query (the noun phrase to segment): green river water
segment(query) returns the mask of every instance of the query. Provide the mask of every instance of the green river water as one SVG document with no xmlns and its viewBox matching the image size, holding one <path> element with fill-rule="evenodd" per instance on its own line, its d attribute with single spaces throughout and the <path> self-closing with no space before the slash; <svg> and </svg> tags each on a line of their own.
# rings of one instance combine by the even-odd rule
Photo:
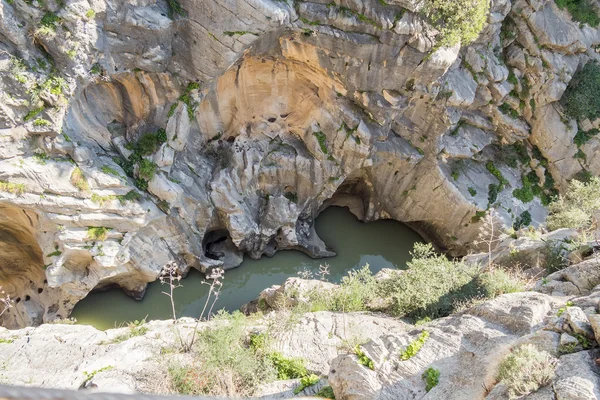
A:
<svg viewBox="0 0 600 400">
<path fill-rule="evenodd" d="M 246 257 L 240 267 L 226 272 L 220 297 L 214 310 L 223 309 L 233 312 L 243 304 L 255 299 L 262 290 L 270 286 L 283 283 L 287 277 L 298 276 L 299 272 L 307 269 L 317 273 L 321 264 L 329 264 L 331 273 L 327 279 L 332 282 L 338 282 L 349 270 L 369 264 L 371 269 L 375 273 L 383 268 L 395 268 L 404 269 L 410 257 L 409 253 L 415 242 L 422 240 L 419 235 L 401 223 L 390 220 L 382 220 L 364 224 L 353 216 L 346 208 L 330 207 L 319 215 L 316 221 L 316 231 L 329 247 L 338 253 L 337 257 L 315 260 L 298 251 L 279 251 L 272 258 L 264 257 L 259 260 L 254 260 Z M 170 300 L 161 292 L 169 288 L 158 281 L 150 284 L 144 298 L 140 301 L 134 300 L 118 289 L 91 294 L 77 304 L 71 316 L 77 319 L 78 323 L 92 325 L 100 329 L 109 329 L 129 321 L 137 320 L 172 319 Z M 186 278 L 181 281 L 183 287 L 175 290 L 176 309 L 178 317 L 186 316 L 197 317 L 201 311 L 206 300 L 208 286 L 201 284 L 204 275 L 193 269 Z"/>
</svg>

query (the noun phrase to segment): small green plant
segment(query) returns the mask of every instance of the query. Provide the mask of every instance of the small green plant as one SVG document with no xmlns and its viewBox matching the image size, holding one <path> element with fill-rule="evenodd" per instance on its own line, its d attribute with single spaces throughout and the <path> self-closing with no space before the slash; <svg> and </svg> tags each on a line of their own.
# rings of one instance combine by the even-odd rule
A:
<svg viewBox="0 0 600 400">
<path fill-rule="evenodd" d="M 515 220 L 513 224 L 513 229 L 516 231 L 520 229 L 525 226 L 529 226 L 530 225 L 532 221 L 532 217 L 529 211 L 525 210 L 527 211 L 522 212 Z"/>
<path fill-rule="evenodd" d="M 501 187 L 500 186 L 499 190 L 502 190 L 503 187 L 508 184 L 508 182 L 504 177 L 497 167 L 496 167 L 492 161 L 490 161 L 486 163 L 486 169 L 493 175 L 497 178 L 499 182 Z"/>
<path fill-rule="evenodd" d="M 101 167 L 101 171 L 106 174 L 112 175 L 117 177 L 121 177 L 120 173 L 118 171 L 111 167 L 107 165 L 105 165 Z"/>
<path fill-rule="evenodd" d="M 562 228 L 583 229 L 589 229 L 591 226 L 593 214 L 600 209 L 600 178 L 593 177 L 586 183 L 576 180 L 571 181 L 565 193 L 549 204 L 548 208 L 550 214 L 547 220 L 547 226 L 549 230 L 554 230 Z"/>
<path fill-rule="evenodd" d="M 593 27 L 597 27 L 600 23 L 600 18 L 592 0 L 556 0 L 555 1 L 559 8 L 564 9 L 566 8 L 571 15 L 574 21 L 587 24 Z"/>
<path fill-rule="evenodd" d="M 323 386 L 316 395 L 317 397 L 321 397 L 335 400 L 335 396 L 333 390 L 331 386 Z"/>
<path fill-rule="evenodd" d="M 590 129 L 589 131 L 585 131 L 579 130 L 578 131 L 574 137 L 573 142 L 577 145 L 575 146 L 580 147 L 584 145 L 590 140 L 594 137 L 598 135 L 600 132 L 598 129 Z"/>
<path fill-rule="evenodd" d="M 117 196 L 115 195 L 104 195 L 104 196 L 93 193 L 91 197 L 92 202 L 94 202 L 100 204 L 101 206 L 112 201 L 117 200 Z"/>
<path fill-rule="evenodd" d="M 358 357 L 358 360 L 360 364 L 372 370 L 376 369 L 375 368 L 373 360 L 370 359 L 364 352 L 360 347 L 358 344 L 353 350 L 355 355 Z"/>
<path fill-rule="evenodd" d="M 48 28 L 52 29 L 54 31 L 56 28 L 56 24 L 57 24 L 62 20 L 57 15 L 52 12 L 48 12 L 42 17 L 41 21 L 41 25 Z"/>
<path fill-rule="evenodd" d="M 499 106 L 499 110 L 504 114 L 509 116 L 513 119 L 518 119 L 520 115 L 519 114 L 518 112 L 507 103 L 503 103 L 503 104 Z"/>
<path fill-rule="evenodd" d="M 317 375 L 311 374 L 300 379 L 300 383 L 294 390 L 294 394 L 298 394 L 308 387 L 312 386 L 316 384 L 320 381 L 320 379 Z"/>
<path fill-rule="evenodd" d="M 497 378 L 497 380 L 505 384 L 508 388 L 508 394 L 510 399 L 515 399 L 536 391 L 542 387 L 548 385 L 552 380 L 556 366 L 556 359 L 547 352 L 538 350 L 533 344 L 526 344 L 516 349 L 500 363 Z"/>
<path fill-rule="evenodd" d="M 318 132 L 313 132 L 313 134 L 316 138 L 320 147 L 321 151 L 325 154 L 328 154 L 327 143 L 325 134 L 321 131 L 316 131 Z"/>
<path fill-rule="evenodd" d="M 411 341 L 407 347 L 401 352 L 399 357 L 403 361 L 408 360 L 417 354 L 425 343 L 429 337 L 429 332 L 424 329 L 416 340 Z"/>
<path fill-rule="evenodd" d="M 146 159 L 142 159 L 139 163 L 139 176 L 147 181 L 151 181 L 156 173 L 158 168 L 158 166 L 154 163 L 153 162 Z"/>
<path fill-rule="evenodd" d="M 71 184 L 81 191 L 88 191 L 89 189 L 89 185 L 83 174 L 82 170 L 78 167 L 76 167 L 71 174 L 70 179 Z"/>
<path fill-rule="evenodd" d="M 102 67 L 99 63 L 94 63 L 91 68 L 90 70 L 90 74 L 94 75 L 98 75 L 102 73 L 103 68 Z"/>
<path fill-rule="evenodd" d="M 96 14 L 96 13 L 93 9 L 89 9 L 85 14 L 86 18 L 90 19 L 94 19 Z"/>
<path fill-rule="evenodd" d="M 83 384 L 84 385 L 89 382 L 99 373 L 110 370 L 114 368 L 114 366 L 110 365 L 91 372 L 83 371 L 83 373 L 85 377 Z"/>
<path fill-rule="evenodd" d="M 23 118 L 24 122 L 26 122 L 33 119 L 34 118 L 43 111 L 44 111 L 45 107 L 44 106 L 40 106 L 42 107 L 39 107 L 29 111 Z"/>
<path fill-rule="evenodd" d="M 6 339 L 2 338 L 1 340 L 0 338 L 0 344 L 12 344 L 14 341 L 14 339 Z"/>
<path fill-rule="evenodd" d="M 169 118 L 173 116 L 178 104 L 178 102 L 176 102 L 171 105 L 167 114 L 167 118 Z"/>
<path fill-rule="evenodd" d="M 299 358 L 288 358 L 284 356 L 278 352 L 272 352 L 266 356 L 275 368 L 277 372 L 277 378 L 281 380 L 285 380 L 292 379 L 301 378 L 307 375 L 307 371 L 306 369 L 304 360 Z"/>
<path fill-rule="evenodd" d="M 33 153 L 33 157 L 37 164 L 44 165 L 46 164 L 48 159 L 49 159 L 48 155 L 44 152 Z"/>
<path fill-rule="evenodd" d="M 25 185 L 23 184 L 18 184 L 0 180 L 0 192 L 6 192 L 19 195 L 23 194 L 25 191 Z"/>
<path fill-rule="evenodd" d="M 484 0 L 426 0 L 423 10 L 424 14 L 430 19 L 435 27 L 440 32 L 437 38 L 438 42 L 438 47 L 450 47 L 460 43 L 464 46 L 476 40 L 486 24 L 489 7 L 489 2 Z"/>
<path fill-rule="evenodd" d="M 169 18 L 174 19 L 175 15 L 178 15 L 183 17 L 187 16 L 187 13 L 180 4 L 178 0 L 167 0 L 168 12 L 168 14 Z"/>
<path fill-rule="evenodd" d="M 144 326 L 147 320 L 143 319 L 144 320 L 136 320 L 128 323 L 127 326 L 129 330 L 122 334 L 117 335 L 111 340 L 107 342 L 102 342 L 99 344 L 115 344 L 123 342 L 132 338 L 145 335 L 149 330 L 148 328 Z"/>
<path fill-rule="evenodd" d="M 33 121 L 33 125 L 37 127 L 44 127 L 52 125 L 50 121 L 44 119 L 38 118 Z"/>
<path fill-rule="evenodd" d="M 600 63 L 593 61 L 589 61 L 584 67 L 575 73 L 560 101 L 565 108 L 565 112 L 569 117 L 580 121 L 586 119 L 594 120 L 600 116 L 600 98 L 596 95 L 600 89 Z M 587 0 L 580 0 L 579 2 L 584 2 Z M 563 0 L 565 3 L 570 0 Z"/>
<path fill-rule="evenodd" d="M 431 367 L 424 371 L 422 375 L 422 379 L 425 381 L 426 385 L 426 391 L 428 392 L 436 386 L 439 384 L 440 371 Z"/>
<path fill-rule="evenodd" d="M 568 308 L 574 306 L 574 304 L 571 300 L 567 301 L 564 307 L 560 307 L 558 310 L 557 315 L 558 317 L 562 316 L 562 315 L 567 309 Z"/>
<path fill-rule="evenodd" d="M 293 203 L 297 203 L 298 202 L 298 198 L 296 193 L 292 192 L 286 192 L 284 195 L 284 197 L 288 199 L 289 201 Z"/>
<path fill-rule="evenodd" d="M 477 191 L 473 188 L 472 187 L 468 187 L 468 192 L 469 192 L 472 197 L 473 195 L 473 197 L 477 195 Z"/>
<path fill-rule="evenodd" d="M 190 82 L 184 90 L 182 95 L 179 97 L 179 101 L 182 101 L 187 106 L 187 110 L 188 116 L 190 120 L 195 120 L 195 110 L 198 104 L 197 102 L 193 100 L 190 94 L 193 90 L 199 90 L 200 84 L 196 82 Z M 215 39 L 214 35 L 210 34 Z"/>
<path fill-rule="evenodd" d="M 109 231 L 113 228 L 103 227 L 88 227 L 87 230 L 87 239 L 100 241 L 104 241 L 107 239 Z"/>
<path fill-rule="evenodd" d="M 132 190 L 127 193 L 128 194 L 122 195 L 118 195 L 117 198 L 120 202 L 121 204 L 125 204 L 128 201 L 139 201 L 143 198 L 142 197 L 137 191 L 133 190 Z"/>
</svg>

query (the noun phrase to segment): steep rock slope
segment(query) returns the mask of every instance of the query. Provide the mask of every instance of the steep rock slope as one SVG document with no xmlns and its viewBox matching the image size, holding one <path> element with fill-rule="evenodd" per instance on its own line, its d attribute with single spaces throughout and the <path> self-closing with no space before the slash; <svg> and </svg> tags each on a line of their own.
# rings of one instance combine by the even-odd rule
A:
<svg viewBox="0 0 600 400">
<path fill-rule="evenodd" d="M 573 142 L 578 123 L 563 115 L 558 102 L 574 73 L 592 59 L 598 59 L 599 30 L 574 21 L 552 1 L 492 1 L 485 28 L 473 45 L 448 48 L 436 46 L 437 31 L 422 14 L 422 2 L 408 0 L 320 1 L 230 0 L 174 1 L 78 1 L 34 3 L 18 0 L 0 3 L 0 199 L 3 209 L 0 240 L 32 251 L 11 253 L 0 268 L 28 277 L 16 279 L 6 272 L 0 283 L 19 303 L 3 316 L 5 326 L 25 326 L 68 316 L 74 305 L 93 289 L 118 286 L 134 296 L 142 296 L 146 284 L 156 278 L 165 262 L 176 260 L 187 268 L 235 267 L 246 253 L 255 258 L 282 249 L 297 249 L 315 257 L 332 255 L 314 232 L 314 219 L 327 205 L 347 205 L 361 220 L 392 218 L 406 223 L 441 246 L 458 254 L 466 252 L 477 234 L 479 213 L 495 204 L 506 225 L 540 224 L 546 215 L 543 203 L 582 169 L 598 175 L 600 166 L 594 160 L 598 141 L 593 137 L 580 148 Z M 512 192 L 532 183 L 536 188 L 533 200 Z M 592 130 L 596 121 L 586 121 L 582 129 Z"/>
</svg>

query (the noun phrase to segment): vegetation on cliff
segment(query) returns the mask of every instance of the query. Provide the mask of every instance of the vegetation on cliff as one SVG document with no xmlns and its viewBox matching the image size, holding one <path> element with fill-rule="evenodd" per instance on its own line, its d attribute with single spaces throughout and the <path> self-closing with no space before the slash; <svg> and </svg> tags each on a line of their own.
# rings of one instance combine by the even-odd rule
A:
<svg viewBox="0 0 600 400">
<path fill-rule="evenodd" d="M 456 0 L 452 1 L 444 0 L 427 0 L 425 3 L 424 12 L 431 20 L 439 32 L 438 41 L 438 47 L 448 47 L 453 46 L 459 43 L 464 46 L 471 43 L 476 40 L 485 26 L 489 9 L 489 2 L 485 0 Z"/>
</svg>

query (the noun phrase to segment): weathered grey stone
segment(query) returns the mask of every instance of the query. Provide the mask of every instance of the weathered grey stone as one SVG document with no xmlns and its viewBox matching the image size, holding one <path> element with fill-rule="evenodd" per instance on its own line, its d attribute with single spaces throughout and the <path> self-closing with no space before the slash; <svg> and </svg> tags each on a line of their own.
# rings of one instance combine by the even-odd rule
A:
<svg viewBox="0 0 600 400">
<path fill-rule="evenodd" d="M 563 314 L 571 330 L 576 334 L 582 335 L 588 338 L 593 339 L 594 337 L 594 333 L 586 315 L 579 307 L 567 307 Z"/>
<path fill-rule="evenodd" d="M 595 371 L 597 370 L 591 351 L 582 351 L 575 353 L 562 356 L 559 360 L 553 385 L 554 391 L 557 399 L 574 400 L 592 400 L 600 398 L 600 379 Z"/>
</svg>

